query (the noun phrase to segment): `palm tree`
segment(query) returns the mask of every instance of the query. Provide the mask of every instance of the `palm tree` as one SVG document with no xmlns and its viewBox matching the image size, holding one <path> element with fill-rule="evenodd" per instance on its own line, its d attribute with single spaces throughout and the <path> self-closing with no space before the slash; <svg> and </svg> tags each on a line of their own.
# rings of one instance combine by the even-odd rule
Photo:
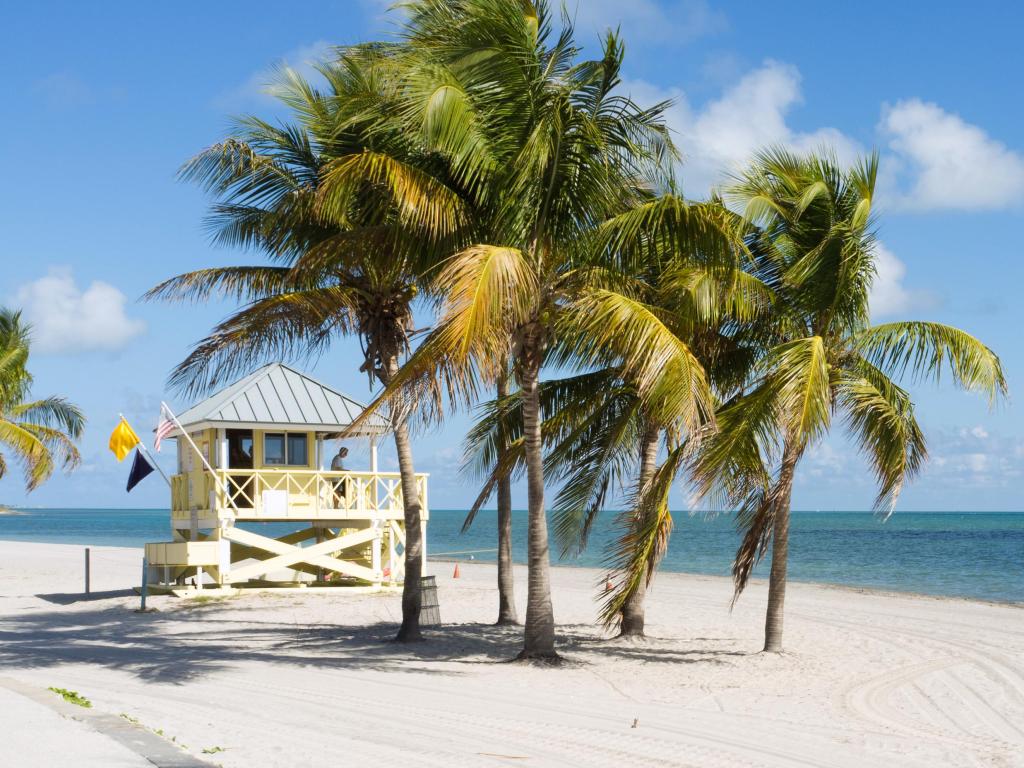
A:
<svg viewBox="0 0 1024 768">
<path fill-rule="evenodd" d="M 60 396 L 29 401 L 32 378 L 27 368 L 30 346 L 30 328 L 22 322 L 20 313 L 0 308 L 0 446 L 7 450 L 24 469 L 26 489 L 32 491 L 49 479 L 58 463 L 68 472 L 80 464 L 80 454 L 74 442 L 82 436 L 85 419 L 79 408 Z M 0 451 L 0 480 L 5 476 L 9 468 L 5 454 Z"/>
<path fill-rule="evenodd" d="M 540 371 L 555 344 L 581 353 L 615 344 L 632 349 L 627 365 L 643 396 L 669 394 L 675 412 L 694 425 L 713 409 L 703 370 L 687 346 L 623 288 L 629 277 L 609 267 L 608 254 L 596 244 L 597 225 L 645 196 L 674 152 L 661 116 L 665 104 L 644 111 L 617 91 L 623 48 L 616 34 L 608 34 L 600 60 L 578 62 L 571 24 L 565 18 L 554 42 L 546 3 L 510 3 L 503 0 L 467 0 L 452 3 L 412 2 L 403 36 L 421 57 L 410 76 L 406 114 L 420 126 L 427 145 L 448 157 L 461 188 L 475 190 L 490 211 L 484 240 L 452 253 L 433 283 L 442 297 L 439 321 L 382 398 L 400 397 L 402 386 L 439 376 L 460 401 L 473 401 L 481 383 L 496 380 L 510 358 L 522 404 L 523 448 L 528 494 L 528 595 L 522 659 L 557 659 L 549 573 L 549 538 L 545 510 Z"/>
<path fill-rule="evenodd" d="M 457 246 L 468 217 L 461 198 L 444 180 L 446 168 L 435 154 L 424 152 L 396 118 L 396 65 L 401 50 L 394 46 L 369 45 L 340 51 L 337 60 L 319 68 L 329 87 L 325 94 L 286 70 L 276 93 L 293 112 L 294 122 L 278 127 L 252 116 L 239 121 L 235 136 L 200 153 L 183 167 L 182 177 L 199 182 L 218 198 L 209 221 L 217 243 L 255 249 L 268 257 L 270 265 L 210 268 L 179 275 L 151 289 L 147 298 L 203 301 L 216 294 L 246 303 L 213 330 L 174 371 L 170 382 L 193 393 L 209 390 L 229 377 L 274 357 L 313 357 L 323 353 L 338 335 L 357 335 L 364 351 L 361 369 L 374 382 L 387 386 L 396 374 L 414 333 L 413 306 L 426 274 L 442 252 Z M 419 641 L 420 579 L 422 571 L 421 500 L 417 492 L 410 438 L 410 420 L 418 414 L 419 402 L 390 411 L 401 480 L 406 534 L 402 622 L 396 640 Z"/>
<path fill-rule="evenodd" d="M 622 535 L 610 547 L 608 557 L 617 586 L 605 599 L 603 617 L 607 623 L 618 623 L 621 637 L 638 638 L 644 636 L 646 592 L 668 543 L 672 522 L 668 508 L 667 487 L 653 487 L 656 475 L 664 476 L 674 457 L 696 433 L 662 400 L 638 397 L 638 383 L 615 369 L 632 351 L 611 348 L 605 376 L 593 378 L 594 390 L 578 393 L 582 401 L 571 409 L 578 413 L 579 425 L 551 450 L 548 461 L 567 479 L 555 503 L 556 530 L 564 551 L 583 551 L 593 522 L 613 487 L 631 487 L 629 508 L 615 521 Z M 633 290 L 665 327 L 695 351 L 716 394 L 730 390 L 742 377 L 750 359 L 732 338 L 740 324 L 758 316 L 770 306 L 770 290 L 741 269 L 748 260 L 743 244 L 735 234 L 735 217 L 716 200 L 694 204 L 673 193 L 643 203 L 604 223 L 601 234 L 611 248 L 621 252 L 634 278 Z M 669 453 L 665 466 L 658 463 L 660 447 Z"/>
<path fill-rule="evenodd" d="M 753 165 L 728 188 L 727 194 L 750 225 L 748 244 L 759 266 L 759 275 L 775 294 L 774 310 L 752 348 L 757 359 L 742 390 L 718 409 L 717 432 L 702 443 L 690 465 L 700 494 L 715 492 L 726 504 L 739 506 L 738 522 L 744 535 L 733 568 L 737 598 L 756 564 L 772 546 L 764 651 L 781 652 L 791 497 L 795 473 L 802 456 L 830 431 L 833 414 L 840 414 L 872 467 L 879 486 L 875 509 L 891 514 L 904 483 L 918 473 L 928 454 L 909 393 L 896 382 L 902 378 L 938 380 L 941 369 L 948 367 L 957 386 L 986 394 L 992 403 L 1007 391 L 999 357 L 963 330 L 935 323 L 915 321 L 870 325 L 868 295 L 877 266 L 872 206 L 878 167 L 877 155 L 843 169 L 829 152 L 799 156 L 778 148 L 759 153 Z"/>
</svg>

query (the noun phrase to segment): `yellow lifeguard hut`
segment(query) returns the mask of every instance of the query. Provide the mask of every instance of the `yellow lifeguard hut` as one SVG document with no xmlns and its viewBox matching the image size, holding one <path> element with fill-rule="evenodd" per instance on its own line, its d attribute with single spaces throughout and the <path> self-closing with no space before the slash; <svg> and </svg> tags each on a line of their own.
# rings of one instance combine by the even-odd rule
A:
<svg viewBox="0 0 1024 768">
<path fill-rule="evenodd" d="M 147 582 L 153 588 L 182 595 L 209 588 L 228 593 L 241 588 L 353 588 L 374 591 L 398 586 L 403 579 L 405 538 L 400 474 L 378 471 L 376 440 L 391 430 L 385 418 L 373 415 L 352 437 L 370 440 L 370 471 L 326 469 L 325 442 L 348 428 L 365 406 L 280 362 L 265 366 L 181 414 L 167 439 L 177 439 L 177 473 L 171 477 L 171 541 L 146 544 Z M 427 474 L 415 476 L 421 503 L 425 555 L 427 519 Z"/>
</svg>

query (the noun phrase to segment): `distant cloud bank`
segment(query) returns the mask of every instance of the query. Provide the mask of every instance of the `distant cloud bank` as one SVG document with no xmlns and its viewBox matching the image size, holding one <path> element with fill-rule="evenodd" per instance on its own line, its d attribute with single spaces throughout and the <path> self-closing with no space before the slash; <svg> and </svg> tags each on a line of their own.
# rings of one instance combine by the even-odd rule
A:
<svg viewBox="0 0 1024 768">
<path fill-rule="evenodd" d="M 120 349 L 146 330 L 144 321 L 126 315 L 126 296 L 114 286 L 102 281 L 93 281 L 84 289 L 79 287 L 69 266 L 50 268 L 46 276 L 20 287 L 15 294 L 13 306 L 22 309 L 25 318 L 32 326 L 33 349 L 40 352 L 54 354 L 91 351 L 112 351 Z"/>
</svg>

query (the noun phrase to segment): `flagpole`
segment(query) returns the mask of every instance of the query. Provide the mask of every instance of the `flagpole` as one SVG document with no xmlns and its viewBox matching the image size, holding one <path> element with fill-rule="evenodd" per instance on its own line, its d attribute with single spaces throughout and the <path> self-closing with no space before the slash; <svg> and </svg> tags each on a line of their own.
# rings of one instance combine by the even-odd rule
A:
<svg viewBox="0 0 1024 768">
<path fill-rule="evenodd" d="M 182 434 L 189 444 L 199 457 L 206 469 L 210 472 L 213 479 L 218 488 L 223 492 L 228 502 L 237 514 L 241 514 L 237 507 L 227 486 L 221 480 L 202 452 L 190 437 L 188 433 L 178 420 L 174 413 L 166 403 L 162 401 L 161 404 L 162 413 L 165 411 Z"/>
<path fill-rule="evenodd" d="M 159 464 L 146 447 L 144 441 L 140 440 L 136 447 L 138 449 L 150 459 L 150 463 L 161 475 L 167 483 L 168 487 L 172 487 L 171 482 Z M 119 417 L 124 420 L 123 414 L 119 413 Z"/>
</svg>

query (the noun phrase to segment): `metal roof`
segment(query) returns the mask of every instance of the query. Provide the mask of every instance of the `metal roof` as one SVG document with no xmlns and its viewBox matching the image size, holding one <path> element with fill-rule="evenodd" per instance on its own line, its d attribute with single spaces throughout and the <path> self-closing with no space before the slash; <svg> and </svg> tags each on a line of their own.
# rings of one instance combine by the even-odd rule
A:
<svg viewBox="0 0 1024 768">
<path fill-rule="evenodd" d="M 349 427 L 354 419 L 366 409 L 364 405 L 308 376 L 280 363 L 272 363 L 227 387 L 179 415 L 178 420 L 185 427 L 198 427 L 297 428 L 327 432 L 339 432 Z M 382 434 L 390 431 L 390 425 L 382 415 L 374 414 L 353 434 L 364 435 Z"/>
</svg>

